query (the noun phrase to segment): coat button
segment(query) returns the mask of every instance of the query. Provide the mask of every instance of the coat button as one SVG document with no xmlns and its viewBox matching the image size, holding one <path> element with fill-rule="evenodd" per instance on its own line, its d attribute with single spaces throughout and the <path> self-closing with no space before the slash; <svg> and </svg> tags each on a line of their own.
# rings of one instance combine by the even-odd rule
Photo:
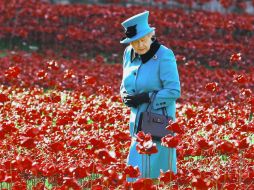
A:
<svg viewBox="0 0 254 190">
<path fill-rule="evenodd" d="M 154 54 L 153 59 L 157 59 L 157 55 L 155 55 Z"/>
<path fill-rule="evenodd" d="M 135 92 L 134 88 L 133 90 L 132 88 L 132 92 Z"/>
<path fill-rule="evenodd" d="M 135 75 L 133 76 L 136 76 L 136 72 L 132 73 Z"/>
</svg>

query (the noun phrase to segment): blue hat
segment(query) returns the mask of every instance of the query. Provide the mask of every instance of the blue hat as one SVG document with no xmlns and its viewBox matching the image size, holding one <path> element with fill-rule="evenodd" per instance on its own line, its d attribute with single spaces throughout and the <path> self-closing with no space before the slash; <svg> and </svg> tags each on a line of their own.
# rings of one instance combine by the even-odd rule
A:
<svg viewBox="0 0 254 190">
<path fill-rule="evenodd" d="M 120 42 L 121 43 L 129 43 L 138 39 L 144 36 L 153 31 L 154 31 L 155 28 L 149 26 L 148 21 L 149 11 L 144 11 L 146 12 L 140 13 L 138 14 L 133 16 L 121 23 L 122 25 L 125 29 L 125 33 L 126 37 L 123 37 Z"/>
</svg>

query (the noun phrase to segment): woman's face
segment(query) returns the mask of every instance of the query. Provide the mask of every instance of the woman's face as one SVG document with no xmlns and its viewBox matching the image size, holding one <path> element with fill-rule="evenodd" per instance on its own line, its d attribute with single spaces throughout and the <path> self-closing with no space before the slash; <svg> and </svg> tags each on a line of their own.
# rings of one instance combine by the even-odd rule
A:
<svg viewBox="0 0 254 190">
<path fill-rule="evenodd" d="M 133 47 L 134 51 L 140 55 L 145 54 L 150 48 L 151 42 L 152 44 L 151 36 L 152 38 L 152 34 L 149 34 L 139 39 L 132 42 L 130 42 L 131 46 Z"/>
</svg>

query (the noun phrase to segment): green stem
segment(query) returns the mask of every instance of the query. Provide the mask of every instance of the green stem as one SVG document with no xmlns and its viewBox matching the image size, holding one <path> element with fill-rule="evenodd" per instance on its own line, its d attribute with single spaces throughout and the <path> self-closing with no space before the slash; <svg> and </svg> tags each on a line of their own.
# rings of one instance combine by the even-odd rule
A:
<svg viewBox="0 0 254 190">
<path fill-rule="evenodd" d="M 249 118 L 249 123 L 252 119 L 253 117 L 253 112 L 251 112 Z"/>
</svg>

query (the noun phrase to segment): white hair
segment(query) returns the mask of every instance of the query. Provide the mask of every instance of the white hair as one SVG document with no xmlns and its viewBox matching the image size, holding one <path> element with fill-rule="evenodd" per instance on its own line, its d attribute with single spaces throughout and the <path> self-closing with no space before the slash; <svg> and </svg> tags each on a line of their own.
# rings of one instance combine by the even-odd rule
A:
<svg viewBox="0 0 254 190">
<path fill-rule="evenodd" d="M 155 36 L 155 30 L 153 30 L 150 34 L 153 36 Z"/>
<path fill-rule="evenodd" d="M 155 30 L 153 30 L 153 31 L 147 34 L 148 35 L 152 37 L 150 38 L 155 38 Z"/>
</svg>

